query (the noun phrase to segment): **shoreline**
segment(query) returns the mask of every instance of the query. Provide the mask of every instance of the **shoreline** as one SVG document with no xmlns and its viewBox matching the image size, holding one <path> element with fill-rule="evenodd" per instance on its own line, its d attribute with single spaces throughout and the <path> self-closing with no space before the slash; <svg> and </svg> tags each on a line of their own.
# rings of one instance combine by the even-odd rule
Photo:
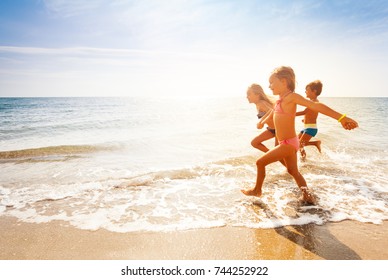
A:
<svg viewBox="0 0 388 280">
<path fill-rule="evenodd" d="M 381 225 L 369 224 L 349 220 L 336 223 L 328 223 L 324 225 L 309 224 L 301 226 L 290 226 L 272 229 L 255 229 L 239 227 L 226 227 L 167 232 L 149 232 L 117 233 L 101 229 L 96 231 L 83 230 L 58 222 L 40 223 L 42 224 L 19 222 L 16 218 L 2 217 L 0 221 L 0 260 L 259 260 L 388 260 L 388 253 L 385 249 L 388 245 L 388 222 L 384 221 Z"/>
</svg>

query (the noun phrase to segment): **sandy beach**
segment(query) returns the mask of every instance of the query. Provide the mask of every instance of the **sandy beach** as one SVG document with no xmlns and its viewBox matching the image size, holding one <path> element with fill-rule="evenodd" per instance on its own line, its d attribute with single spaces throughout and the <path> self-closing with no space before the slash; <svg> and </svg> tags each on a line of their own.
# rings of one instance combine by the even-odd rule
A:
<svg viewBox="0 0 388 280">
<path fill-rule="evenodd" d="M 290 226 L 274 229 L 254 229 L 234 227 L 227 227 L 158 233 L 147 232 L 143 233 L 116 233 L 103 230 L 91 231 L 77 229 L 71 226 L 57 222 L 43 223 L 39 224 L 19 222 L 14 218 L 2 217 L 0 221 L 0 259 L 5 260 L 233 260 L 253 260 L 257 259 L 272 260 L 388 260 L 388 252 L 384 248 L 388 248 L 388 222 L 378 225 L 349 221 L 328 224 L 321 226 L 312 224 L 301 226 Z"/>
</svg>

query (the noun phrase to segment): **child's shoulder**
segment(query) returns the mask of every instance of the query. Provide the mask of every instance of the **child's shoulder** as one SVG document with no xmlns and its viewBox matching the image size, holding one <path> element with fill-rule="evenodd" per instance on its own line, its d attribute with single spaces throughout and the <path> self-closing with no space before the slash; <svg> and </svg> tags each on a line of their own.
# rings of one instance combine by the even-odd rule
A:
<svg viewBox="0 0 388 280">
<path fill-rule="evenodd" d="M 297 93 L 293 92 L 294 93 L 290 93 L 287 97 L 288 97 L 290 101 L 294 101 L 298 99 L 303 98 L 302 95 L 301 95 Z"/>
<path fill-rule="evenodd" d="M 289 95 L 292 97 L 297 98 L 302 97 L 302 95 L 295 92 L 294 92 Z"/>
<path fill-rule="evenodd" d="M 304 106 L 307 104 L 305 103 L 309 101 L 301 95 L 297 93 L 293 92 L 295 93 L 291 93 L 285 98 L 285 102 L 288 103 L 298 104 Z"/>
</svg>

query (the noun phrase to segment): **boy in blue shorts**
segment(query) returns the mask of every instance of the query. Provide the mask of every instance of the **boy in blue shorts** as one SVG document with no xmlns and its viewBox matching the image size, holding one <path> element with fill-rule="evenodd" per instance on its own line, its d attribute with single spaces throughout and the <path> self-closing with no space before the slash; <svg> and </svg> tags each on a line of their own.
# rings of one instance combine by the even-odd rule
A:
<svg viewBox="0 0 388 280">
<path fill-rule="evenodd" d="M 318 131 L 317 126 L 317 122 L 318 112 L 312 110 L 307 107 L 304 111 L 298 112 L 297 111 L 296 116 L 300 116 L 304 115 L 304 129 L 300 132 L 298 136 L 300 143 L 300 152 L 303 160 L 306 158 L 306 153 L 304 147 L 309 145 L 315 146 L 321 153 L 321 141 L 319 140 L 314 141 L 310 141 L 312 137 L 316 136 Z M 317 80 L 312 82 L 307 85 L 305 93 L 307 98 L 314 102 L 319 102 L 317 98 L 321 93 L 322 89 L 322 85 L 321 81 Z"/>
</svg>

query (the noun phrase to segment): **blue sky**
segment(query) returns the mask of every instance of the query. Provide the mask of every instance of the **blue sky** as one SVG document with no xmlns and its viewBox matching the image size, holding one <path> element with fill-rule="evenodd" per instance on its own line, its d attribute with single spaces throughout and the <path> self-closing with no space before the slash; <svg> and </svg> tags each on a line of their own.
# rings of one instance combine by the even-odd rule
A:
<svg viewBox="0 0 388 280">
<path fill-rule="evenodd" d="M 388 68 L 388 2 L 384 0 L 327 1 L 245 0 L 240 1 L 222 0 L 88 0 L 0 0 L 0 96 L 69 96 L 198 95 L 234 96 L 245 95 L 246 88 L 252 83 L 260 83 L 269 95 L 268 80 L 270 72 L 277 66 L 288 65 L 294 68 L 297 78 L 297 92 L 304 94 L 304 86 L 312 80 L 321 79 L 324 85 L 322 96 L 388 96 L 388 85 L 385 81 Z"/>
</svg>

